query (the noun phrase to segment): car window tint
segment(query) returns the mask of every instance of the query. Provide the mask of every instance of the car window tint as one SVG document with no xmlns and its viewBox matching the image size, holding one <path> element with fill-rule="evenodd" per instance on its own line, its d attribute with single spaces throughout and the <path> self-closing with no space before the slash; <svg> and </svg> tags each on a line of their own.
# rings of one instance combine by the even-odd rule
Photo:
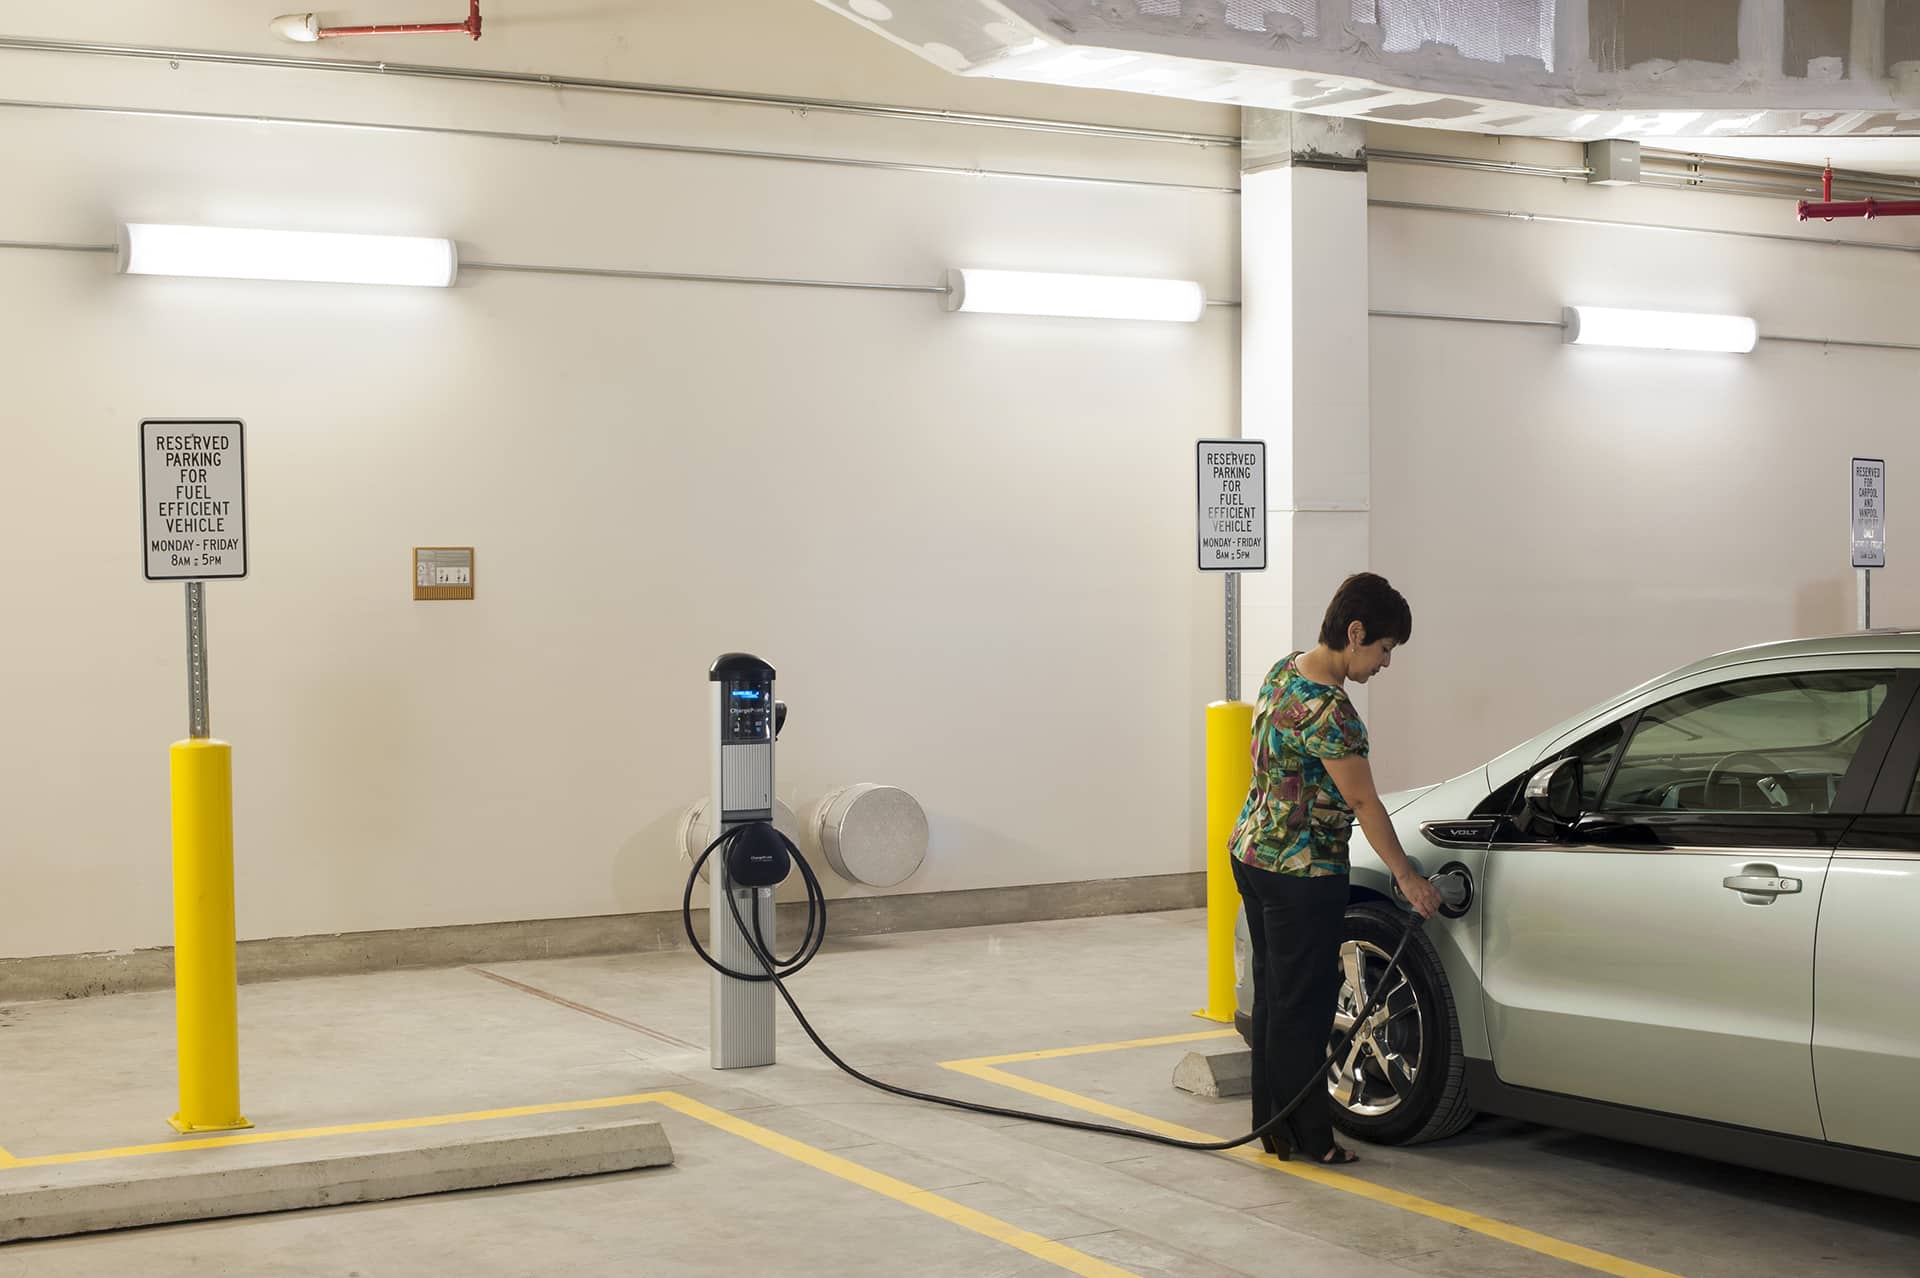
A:
<svg viewBox="0 0 1920 1278">
<path fill-rule="evenodd" d="M 1647 709 L 1621 759 L 1600 809 L 1618 812 L 1828 813 L 1839 785 L 1895 677 L 1892 671 L 1840 671 L 1768 676 L 1696 690 Z"/>
<path fill-rule="evenodd" d="M 1579 758 L 1582 768 L 1582 810 L 1591 810 L 1598 807 L 1602 788 L 1606 783 L 1624 737 L 1624 723 L 1616 722 L 1585 739 L 1568 753 Z"/>
</svg>

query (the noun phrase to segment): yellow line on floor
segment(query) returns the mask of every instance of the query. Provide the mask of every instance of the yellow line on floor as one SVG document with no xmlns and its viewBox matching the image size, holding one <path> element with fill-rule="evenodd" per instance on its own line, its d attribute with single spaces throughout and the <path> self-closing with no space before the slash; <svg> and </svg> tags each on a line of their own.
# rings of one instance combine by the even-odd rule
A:
<svg viewBox="0 0 1920 1278">
<path fill-rule="evenodd" d="M 1085 1278 L 1138 1278 L 1131 1272 L 908 1183 L 883 1174 L 687 1098 L 668 1093 L 659 1097 L 660 1103 L 686 1115 L 739 1136 L 785 1156 L 1015 1248 Z"/>
<path fill-rule="evenodd" d="M 274 1143 L 323 1137 L 423 1128 L 489 1120 L 591 1110 L 638 1105 L 657 1101 L 665 1093 L 647 1093 L 587 1100 L 282 1131 L 259 1131 L 62 1154 L 15 1158 L 11 1166 L 29 1168 L 208 1149 Z"/>
<path fill-rule="evenodd" d="M 385 1131 L 405 1130 L 509 1118 L 656 1104 L 754 1143 L 766 1149 L 1043 1260 L 1083 1278 L 1139 1278 L 1129 1271 L 941 1196 L 668 1090 L 575 1101 L 282 1131 L 261 1131 L 18 1159 L 0 1149 L 0 1168 L 19 1169 Z"/>
<path fill-rule="evenodd" d="M 1184 1033 L 1158 1037 L 975 1058 L 965 1061 L 946 1063 L 945 1068 L 956 1068 L 963 1065 L 976 1066 L 993 1066 L 1145 1047 L 1204 1041 L 1239 1036 L 1236 1029 Z"/>
<path fill-rule="evenodd" d="M 1310 1163 L 1285 1162 L 1243 1146 L 1225 1152 L 1239 1159 L 1418 1215 L 1441 1221 L 1532 1251 L 1619 1278 L 1679 1278 L 1672 1273 L 1409 1194 Z M 1173 1036 L 1036 1053 L 946 1062 L 942 1067 L 1076 1109 L 1181 1140 L 1214 1141 L 1218 1136 L 1114 1105 L 998 1069 L 995 1063 L 1052 1058 L 1215 1037 L 1219 1034 Z"/>
</svg>

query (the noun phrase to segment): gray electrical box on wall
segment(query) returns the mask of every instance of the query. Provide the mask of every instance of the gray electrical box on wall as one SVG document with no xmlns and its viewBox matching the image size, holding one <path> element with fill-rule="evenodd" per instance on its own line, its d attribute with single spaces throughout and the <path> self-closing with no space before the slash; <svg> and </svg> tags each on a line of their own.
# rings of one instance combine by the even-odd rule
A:
<svg viewBox="0 0 1920 1278">
<path fill-rule="evenodd" d="M 1638 140 L 1606 139 L 1587 143 L 1585 149 L 1589 184 L 1612 185 L 1638 183 L 1641 179 L 1641 144 Z"/>
</svg>

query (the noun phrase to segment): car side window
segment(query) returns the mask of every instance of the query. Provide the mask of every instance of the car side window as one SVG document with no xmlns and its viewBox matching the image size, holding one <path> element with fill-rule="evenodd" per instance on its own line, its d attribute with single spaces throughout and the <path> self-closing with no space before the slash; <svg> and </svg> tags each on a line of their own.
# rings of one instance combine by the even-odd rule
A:
<svg viewBox="0 0 1920 1278">
<path fill-rule="evenodd" d="M 1766 676 L 1702 688 L 1651 707 L 1643 713 L 1598 807 L 1605 812 L 1630 814 L 1669 812 L 1769 814 L 1822 814 L 1830 811 L 1840 784 L 1896 677 L 1893 671 L 1823 671 Z"/>
<path fill-rule="evenodd" d="M 1578 757 L 1582 765 L 1582 807 L 1586 810 L 1597 808 L 1601 788 L 1605 783 L 1625 734 L 1626 721 L 1617 721 L 1591 734 L 1552 758 Z M 1515 817 L 1524 805 L 1524 786 L 1531 774 L 1529 770 L 1493 792 L 1474 809 L 1471 815 L 1475 817 Z"/>
</svg>

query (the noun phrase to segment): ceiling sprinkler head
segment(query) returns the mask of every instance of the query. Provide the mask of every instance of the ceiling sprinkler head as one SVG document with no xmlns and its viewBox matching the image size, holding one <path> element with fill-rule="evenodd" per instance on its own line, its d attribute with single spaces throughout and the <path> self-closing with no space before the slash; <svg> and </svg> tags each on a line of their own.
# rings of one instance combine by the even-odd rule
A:
<svg viewBox="0 0 1920 1278">
<path fill-rule="evenodd" d="M 313 43 L 318 41 L 320 27 L 317 15 L 312 13 L 282 15 L 273 19 L 268 26 L 272 34 L 287 41 L 301 43 Z"/>
</svg>

